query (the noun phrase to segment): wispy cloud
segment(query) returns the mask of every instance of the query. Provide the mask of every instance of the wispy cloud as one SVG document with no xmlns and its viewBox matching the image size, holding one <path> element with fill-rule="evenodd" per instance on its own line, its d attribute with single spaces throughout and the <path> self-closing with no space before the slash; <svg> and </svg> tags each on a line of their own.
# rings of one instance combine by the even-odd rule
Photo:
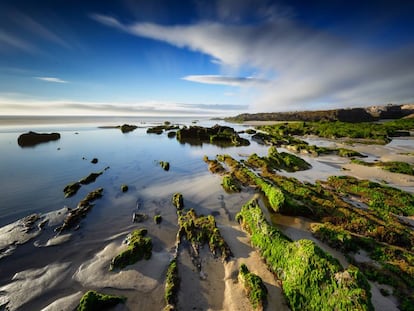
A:
<svg viewBox="0 0 414 311">
<path fill-rule="evenodd" d="M 54 100 L 36 99 L 31 96 L 20 94 L 12 94 L 0 93 L 0 115 L 93 115 L 126 116 L 157 116 L 161 115 L 170 116 L 216 116 L 232 115 L 247 110 L 247 106 L 241 105 L 212 105 L 179 103 L 159 101 L 133 102 L 128 103 L 116 102 L 94 102 L 66 100 Z"/>
<path fill-rule="evenodd" d="M 53 77 L 33 77 L 36 79 L 48 82 L 57 83 L 70 83 L 67 81 L 63 80 L 59 78 Z"/>
<path fill-rule="evenodd" d="M 113 27 L 137 36 L 159 40 L 178 47 L 209 55 L 224 68 L 241 68 L 245 66 L 256 69 L 259 77 L 270 75 L 276 77 L 272 82 L 254 85 L 258 92 L 258 97 L 251 103 L 252 109 L 266 111 L 332 107 L 353 106 L 363 106 L 393 102 L 414 101 L 414 57 L 414 46 L 403 47 L 396 51 L 364 46 L 358 46 L 339 37 L 303 26 L 287 15 L 281 17 L 273 13 L 271 18 L 263 22 L 245 25 L 203 21 L 195 24 L 168 26 L 151 23 L 142 23 L 124 24 L 112 17 L 99 16 L 96 20 L 108 26 Z M 238 82 L 216 77 L 191 76 L 186 80 L 209 83 L 233 84 Z"/>
<path fill-rule="evenodd" d="M 209 84 L 213 84 L 233 86 L 251 86 L 268 83 L 268 81 L 261 79 L 254 78 L 250 77 L 235 77 L 216 75 L 189 75 L 182 78 L 184 80 L 201 83 Z"/>
<path fill-rule="evenodd" d="M 10 33 L 4 31 L 0 29 L 0 51 L 9 48 L 17 49 L 23 51 L 33 53 L 31 52 L 36 52 L 37 50 L 34 46 L 25 40 L 22 39 Z"/>
</svg>

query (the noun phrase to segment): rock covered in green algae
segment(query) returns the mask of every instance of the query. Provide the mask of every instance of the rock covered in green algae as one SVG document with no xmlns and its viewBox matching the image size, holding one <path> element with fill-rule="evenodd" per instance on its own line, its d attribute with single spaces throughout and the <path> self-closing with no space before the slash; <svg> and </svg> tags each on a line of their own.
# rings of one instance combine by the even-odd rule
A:
<svg viewBox="0 0 414 311">
<path fill-rule="evenodd" d="M 187 143 L 192 144 L 199 145 L 203 143 L 208 143 L 218 145 L 223 147 L 230 146 L 246 146 L 250 144 L 249 140 L 242 138 L 238 134 L 233 128 L 225 126 L 216 125 L 211 128 L 196 126 L 185 127 L 177 131 L 176 137 L 179 142 L 183 143 Z"/>
<path fill-rule="evenodd" d="M 180 210 L 184 208 L 184 204 L 183 197 L 181 193 L 175 193 L 173 196 L 172 201 L 173 205 L 178 209 L 176 210 Z"/>
<path fill-rule="evenodd" d="M 38 133 L 31 131 L 30 132 L 22 134 L 19 136 L 17 141 L 19 146 L 22 147 L 32 147 L 38 144 L 47 142 L 52 141 L 59 140 L 61 136 L 60 135 L 59 133 Z"/>
<path fill-rule="evenodd" d="M 147 260 L 151 258 L 152 252 L 152 240 L 150 237 L 146 237 L 147 233 L 147 229 L 138 229 L 131 232 L 128 236 L 126 240 L 127 245 L 128 245 L 127 249 L 122 252 L 113 258 L 110 265 L 110 270 L 121 269 L 127 266 L 135 263 L 140 260 L 145 259 Z"/>
<path fill-rule="evenodd" d="M 64 231 L 74 227 L 79 223 L 82 218 L 86 216 L 93 206 L 91 203 L 102 196 L 103 188 L 99 188 L 87 194 L 87 196 L 84 199 L 80 201 L 76 209 L 71 210 L 65 219 L 63 225 L 54 230 L 60 233 Z"/>
<path fill-rule="evenodd" d="M 124 185 L 121 185 L 121 191 L 123 192 L 127 192 L 129 188 L 128 187 L 126 184 L 122 184 Z"/>
<path fill-rule="evenodd" d="M 175 310 L 176 302 L 177 304 L 178 293 L 180 282 L 179 274 L 178 273 L 178 269 L 177 258 L 174 258 L 170 263 L 167 270 L 166 279 L 164 298 L 166 303 L 166 307 L 164 309 L 165 311 L 169 310 L 167 311 Z"/>
<path fill-rule="evenodd" d="M 169 171 L 170 166 L 169 162 L 165 161 L 160 161 L 159 164 L 161 167 L 162 168 L 166 171 Z"/>
<path fill-rule="evenodd" d="M 121 133 L 127 133 L 135 130 L 136 128 L 137 130 L 137 126 L 135 125 L 124 124 L 120 126 L 117 127 L 123 132 Z"/>
<path fill-rule="evenodd" d="M 238 278 L 243 286 L 252 305 L 255 310 L 263 310 L 266 303 L 267 297 L 267 289 L 264 283 L 261 278 L 257 275 L 250 272 L 245 264 L 241 264 L 239 271 Z"/>
<path fill-rule="evenodd" d="M 162 221 L 162 216 L 160 215 L 155 215 L 154 217 L 154 221 L 156 224 L 160 224 Z"/>
<path fill-rule="evenodd" d="M 114 306 L 120 303 L 125 303 L 126 297 L 103 294 L 97 292 L 92 290 L 91 290 L 81 297 L 80 303 L 77 309 L 79 311 L 92 311 L 105 310 Z"/>
<path fill-rule="evenodd" d="M 187 240 L 191 242 L 196 247 L 200 246 L 204 244 L 208 244 L 211 252 L 215 255 L 221 255 L 222 260 L 228 260 L 232 254 L 229 247 L 225 241 L 216 225 L 215 219 L 212 215 L 204 216 L 198 216 L 194 210 L 195 209 L 191 209 L 186 213 L 179 213 L 178 221 L 179 227 L 179 237 L 185 236 Z"/>
</svg>

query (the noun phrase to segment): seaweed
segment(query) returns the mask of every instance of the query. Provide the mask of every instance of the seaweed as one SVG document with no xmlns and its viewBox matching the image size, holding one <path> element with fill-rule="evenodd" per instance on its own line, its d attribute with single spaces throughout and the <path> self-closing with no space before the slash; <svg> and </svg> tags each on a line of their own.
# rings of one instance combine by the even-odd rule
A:
<svg viewBox="0 0 414 311">
<path fill-rule="evenodd" d="M 120 303 L 124 303 L 126 301 L 126 297 L 121 296 L 117 296 L 99 293 L 92 290 L 90 290 L 81 297 L 80 303 L 77 309 L 79 311 L 93 311 L 104 310 L 115 306 Z"/>
<path fill-rule="evenodd" d="M 126 241 L 127 245 L 128 245 L 127 249 L 122 252 L 116 256 L 111 260 L 110 267 L 111 272 L 115 269 L 121 269 L 127 266 L 135 263 L 140 260 L 145 259 L 147 260 L 151 258 L 152 252 L 152 240 L 150 237 L 146 237 L 147 231 L 146 229 L 138 229 L 133 231 L 127 236 Z"/>
<path fill-rule="evenodd" d="M 246 291 L 248 297 L 252 305 L 255 310 L 263 310 L 266 304 L 267 296 L 267 289 L 262 280 L 259 276 L 250 272 L 245 264 L 241 264 L 239 271 L 238 278 L 243 285 Z"/>
</svg>

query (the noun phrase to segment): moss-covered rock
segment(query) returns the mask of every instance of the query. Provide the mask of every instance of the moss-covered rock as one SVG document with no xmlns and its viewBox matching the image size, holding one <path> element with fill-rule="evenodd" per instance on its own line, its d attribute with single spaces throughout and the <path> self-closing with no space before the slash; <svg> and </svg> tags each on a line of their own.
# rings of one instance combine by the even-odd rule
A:
<svg viewBox="0 0 414 311">
<path fill-rule="evenodd" d="M 177 132 L 177 140 L 183 143 L 188 143 L 194 145 L 201 145 L 204 143 L 208 143 L 217 145 L 222 147 L 235 146 L 246 146 L 250 144 L 248 140 L 241 137 L 238 134 L 233 128 L 225 126 L 216 125 L 210 128 L 197 126 L 184 127 Z"/>
<path fill-rule="evenodd" d="M 267 300 L 267 289 L 264 283 L 261 278 L 257 275 L 250 272 L 245 264 L 241 264 L 239 271 L 238 278 L 243 286 L 252 305 L 253 309 L 258 310 L 263 310 Z"/>
<path fill-rule="evenodd" d="M 229 193 L 239 192 L 242 190 L 238 181 L 232 174 L 228 174 L 228 175 L 223 176 L 222 182 L 222 186 L 225 191 Z"/>
<path fill-rule="evenodd" d="M 204 244 L 208 244 L 211 251 L 214 255 L 220 255 L 223 260 L 227 260 L 231 255 L 231 250 L 221 235 L 219 230 L 216 225 L 215 219 L 212 215 L 206 216 L 197 216 L 196 212 L 191 208 L 188 212 L 179 214 L 178 220 L 179 228 L 179 236 L 181 237 L 185 236 L 187 240 L 191 242 L 196 248 Z"/>
<path fill-rule="evenodd" d="M 115 306 L 120 303 L 124 303 L 126 300 L 126 298 L 122 296 L 117 296 L 99 293 L 95 291 L 90 290 L 81 297 L 80 303 L 76 311 L 95 311 L 106 310 L 110 308 Z"/>
<path fill-rule="evenodd" d="M 226 171 L 222 164 L 217 160 L 211 160 L 206 156 L 204 156 L 203 159 L 208 165 L 208 170 L 214 174 L 222 174 L 226 172 Z"/>
<path fill-rule="evenodd" d="M 162 221 L 162 216 L 160 215 L 155 215 L 154 217 L 154 221 L 156 224 L 160 224 Z"/>
<path fill-rule="evenodd" d="M 172 201 L 173 205 L 178 209 L 176 210 L 180 210 L 184 208 L 184 204 L 183 195 L 180 193 L 175 193 L 172 198 Z"/>
<path fill-rule="evenodd" d="M 159 164 L 165 171 L 169 171 L 170 167 L 170 166 L 169 162 L 165 161 L 160 161 Z"/>
<path fill-rule="evenodd" d="M 138 128 L 137 127 L 136 125 L 123 124 L 123 125 L 117 127 L 123 132 L 121 133 L 128 133 L 133 131 Z"/>
<path fill-rule="evenodd" d="M 99 188 L 89 193 L 84 199 L 82 199 L 79 203 L 77 207 L 69 212 L 61 226 L 55 229 L 55 231 L 60 232 L 70 229 L 78 225 L 81 219 L 85 217 L 90 210 L 91 210 L 93 206 L 91 203 L 102 196 L 103 188 Z"/>
<path fill-rule="evenodd" d="M 30 131 L 30 132 L 22 134 L 19 136 L 17 141 L 19 146 L 22 147 L 32 147 L 38 144 L 44 143 L 46 142 L 59 140 L 61 136 L 60 135 L 59 133 L 38 133 Z"/>
<path fill-rule="evenodd" d="M 115 269 L 121 269 L 127 266 L 135 263 L 140 260 L 145 259 L 147 260 L 151 258 L 152 252 L 152 240 L 150 237 L 146 237 L 147 231 L 146 229 L 138 229 L 131 232 L 128 236 L 126 240 L 126 244 L 128 245 L 127 249 L 122 252 L 112 259 L 110 266 L 111 271 Z"/>
<path fill-rule="evenodd" d="M 373 310 L 370 298 L 370 291 L 369 284 L 356 267 L 350 266 L 345 271 L 336 259 L 323 251 L 310 240 L 301 240 L 292 242 L 279 231 L 268 223 L 257 202 L 253 200 L 243 206 L 237 218 L 241 225 L 251 236 L 251 243 L 260 250 L 269 267 L 283 282 L 283 291 L 292 310 Z"/>
<path fill-rule="evenodd" d="M 178 269 L 177 258 L 174 258 L 169 264 L 166 276 L 165 292 L 164 297 L 166 304 L 166 308 L 165 306 L 164 310 L 175 310 L 175 307 L 177 303 L 179 286 L 180 284 L 180 280 L 178 272 Z"/>
<path fill-rule="evenodd" d="M 64 195 L 65 193 L 65 198 L 68 198 L 76 194 L 79 189 L 80 189 L 81 185 L 81 183 L 79 182 L 76 182 L 66 185 L 64 189 L 63 188 Z"/>
<path fill-rule="evenodd" d="M 126 192 L 130 189 L 129 188 L 126 184 L 122 184 L 121 186 L 121 190 L 122 192 Z"/>
</svg>

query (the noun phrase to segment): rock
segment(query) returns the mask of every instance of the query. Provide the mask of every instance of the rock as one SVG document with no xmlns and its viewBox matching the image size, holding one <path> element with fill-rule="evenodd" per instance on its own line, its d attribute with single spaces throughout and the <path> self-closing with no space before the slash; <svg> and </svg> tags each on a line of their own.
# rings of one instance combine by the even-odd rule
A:
<svg viewBox="0 0 414 311">
<path fill-rule="evenodd" d="M 134 131 L 137 127 L 136 125 L 132 125 L 124 124 L 120 126 L 117 127 L 123 132 L 121 133 L 126 133 Z"/>
<path fill-rule="evenodd" d="M 98 163 L 98 159 L 97 158 L 93 158 L 91 161 L 92 164 L 97 164 Z"/>
<path fill-rule="evenodd" d="M 121 186 L 121 191 L 123 192 L 127 192 L 129 188 L 128 187 L 128 186 L 124 184 L 122 185 Z"/>
<path fill-rule="evenodd" d="M 170 167 L 170 166 L 169 162 L 165 161 L 160 161 L 159 163 L 162 168 L 166 171 L 168 171 Z"/>
<path fill-rule="evenodd" d="M 184 204 L 183 197 L 181 193 L 175 193 L 173 196 L 172 201 L 173 205 L 178 209 L 176 210 L 180 210 L 184 208 Z"/>
<path fill-rule="evenodd" d="M 68 198 L 76 194 L 78 190 L 79 190 L 81 186 L 80 182 L 74 182 L 74 183 L 67 185 L 63 190 L 63 191 L 65 194 L 65 198 Z"/>
<path fill-rule="evenodd" d="M 139 213 L 133 213 L 132 221 L 135 223 L 139 223 L 144 221 L 149 217 L 145 214 Z"/>
<path fill-rule="evenodd" d="M 31 147 L 41 143 L 58 140 L 60 139 L 60 134 L 58 133 L 38 133 L 30 131 L 31 132 L 25 133 L 23 134 L 18 137 L 18 145 L 21 147 Z"/>
</svg>

